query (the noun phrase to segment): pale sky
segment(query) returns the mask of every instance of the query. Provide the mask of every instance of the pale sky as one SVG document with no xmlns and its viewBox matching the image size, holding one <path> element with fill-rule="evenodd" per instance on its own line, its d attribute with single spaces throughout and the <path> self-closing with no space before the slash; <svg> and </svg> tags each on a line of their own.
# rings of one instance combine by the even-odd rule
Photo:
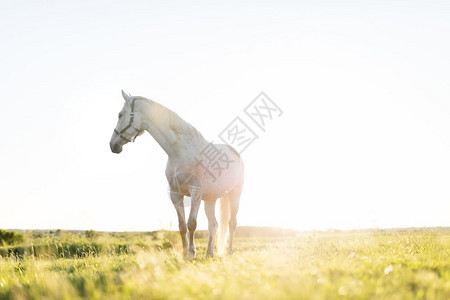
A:
<svg viewBox="0 0 450 300">
<path fill-rule="evenodd" d="M 168 107 L 192 124 L 209 140 L 218 141 L 217 135 L 263 90 L 285 113 L 268 125 L 267 131 L 242 154 L 247 170 L 238 219 L 238 225 L 276 226 L 301 230 L 337 228 L 341 229 L 425 226 L 450 226 L 450 4 L 446 1 L 304 1 L 200 1 L 1 1 L 0 6 L 0 87 L 2 91 L 0 165 L 0 228 L 127 230 L 177 229 L 176 213 L 166 193 L 167 185 L 164 174 L 166 154 L 148 133 L 116 155 L 110 152 L 109 141 L 123 103 L 120 90 L 150 98 Z M 199 216 L 199 228 L 206 228 L 206 219 L 202 207 Z"/>
</svg>

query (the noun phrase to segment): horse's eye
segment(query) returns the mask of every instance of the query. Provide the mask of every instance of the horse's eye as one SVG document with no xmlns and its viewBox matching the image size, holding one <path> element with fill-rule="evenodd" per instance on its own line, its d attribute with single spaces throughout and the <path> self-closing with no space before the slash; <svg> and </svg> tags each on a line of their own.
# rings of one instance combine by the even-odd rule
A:
<svg viewBox="0 0 450 300">
<path fill-rule="evenodd" d="M 119 119 L 123 116 L 121 115 L 123 114 L 119 113 L 118 117 Z"/>
</svg>

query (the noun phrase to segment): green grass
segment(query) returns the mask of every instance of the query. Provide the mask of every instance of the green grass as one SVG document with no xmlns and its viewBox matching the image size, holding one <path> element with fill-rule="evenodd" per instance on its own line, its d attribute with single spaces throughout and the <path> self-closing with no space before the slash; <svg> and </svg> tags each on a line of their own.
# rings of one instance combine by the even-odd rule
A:
<svg viewBox="0 0 450 300">
<path fill-rule="evenodd" d="M 97 233 L 88 236 L 63 232 L 60 236 L 26 233 L 24 242 L 20 245 L 0 247 L 0 295 L 0 299 L 321 299 L 450 299 L 450 232 L 421 232 L 366 233 L 314 233 L 292 236 L 260 238 L 237 238 L 234 255 L 210 259 L 204 258 L 205 239 L 198 239 L 198 259 L 187 262 L 182 256 L 178 234 L 172 232 L 107 234 Z"/>
</svg>

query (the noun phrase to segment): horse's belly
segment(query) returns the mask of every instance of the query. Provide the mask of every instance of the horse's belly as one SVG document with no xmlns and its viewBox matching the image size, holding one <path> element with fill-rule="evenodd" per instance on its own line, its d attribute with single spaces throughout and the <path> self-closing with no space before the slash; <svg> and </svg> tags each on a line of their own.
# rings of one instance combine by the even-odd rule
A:
<svg viewBox="0 0 450 300">
<path fill-rule="evenodd" d="M 204 183 L 202 191 L 202 199 L 205 200 L 211 200 L 220 198 L 225 195 L 229 192 L 233 190 L 237 183 L 238 182 L 231 182 L 227 184 L 221 183 L 223 184 L 205 183 Z"/>
</svg>

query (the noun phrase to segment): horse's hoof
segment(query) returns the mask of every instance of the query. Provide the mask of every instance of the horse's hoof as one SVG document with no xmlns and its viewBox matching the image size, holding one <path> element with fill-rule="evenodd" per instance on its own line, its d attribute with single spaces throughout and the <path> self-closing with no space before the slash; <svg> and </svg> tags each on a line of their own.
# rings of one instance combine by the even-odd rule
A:
<svg viewBox="0 0 450 300">
<path fill-rule="evenodd" d="M 188 251 L 187 256 L 186 254 L 186 259 L 195 259 L 196 257 L 196 252 L 194 251 Z"/>
<path fill-rule="evenodd" d="M 209 258 L 213 258 L 214 257 L 214 253 L 212 252 L 206 252 L 206 257 Z"/>
</svg>

